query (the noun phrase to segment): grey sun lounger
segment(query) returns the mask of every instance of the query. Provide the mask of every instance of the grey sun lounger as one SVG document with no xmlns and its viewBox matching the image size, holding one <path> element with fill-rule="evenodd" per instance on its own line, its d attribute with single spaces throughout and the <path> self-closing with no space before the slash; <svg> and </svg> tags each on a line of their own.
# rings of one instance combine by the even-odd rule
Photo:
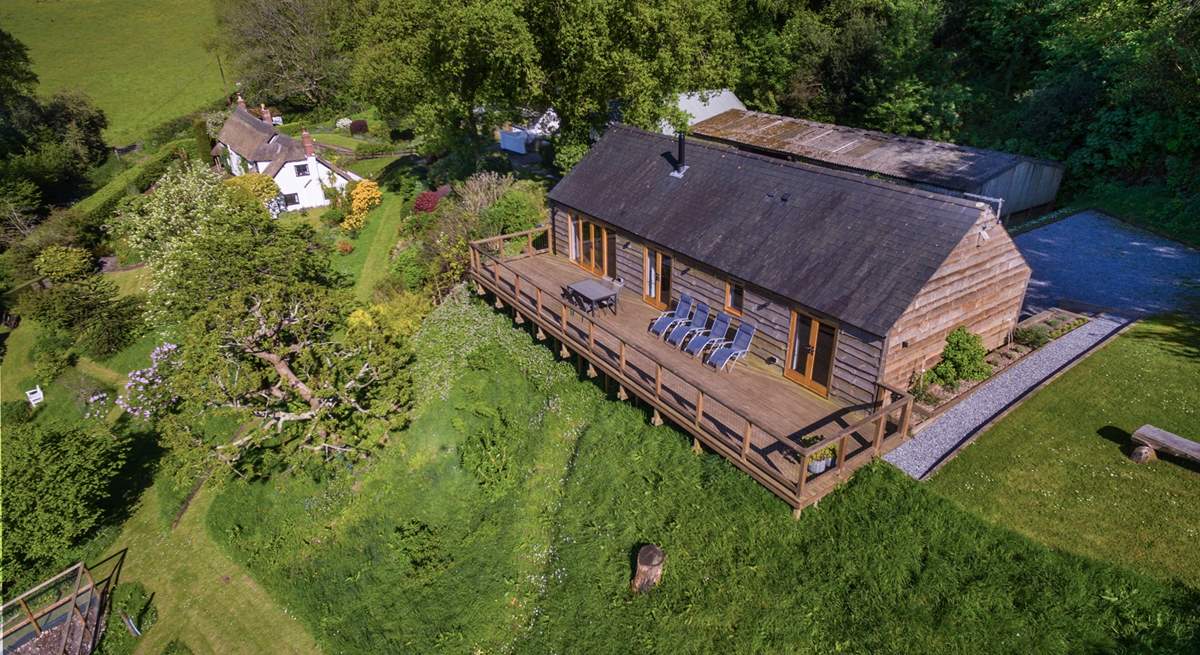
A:
<svg viewBox="0 0 1200 655">
<path fill-rule="evenodd" d="M 657 336 L 661 337 L 678 323 L 687 321 L 690 317 L 693 300 L 689 294 L 683 293 L 680 297 L 679 301 L 673 311 L 664 312 L 650 324 L 649 330 Z"/>
<path fill-rule="evenodd" d="M 694 357 L 699 357 L 709 348 L 725 342 L 732 318 L 726 312 L 719 312 L 711 328 L 694 331 L 690 331 L 686 337 L 686 344 L 684 348 L 684 352 Z"/>
<path fill-rule="evenodd" d="M 706 363 L 718 370 L 727 370 L 734 362 L 745 357 L 748 352 L 755 330 L 755 326 L 747 323 L 742 323 L 739 327 L 733 340 L 721 343 L 716 348 L 709 356 Z"/>
</svg>

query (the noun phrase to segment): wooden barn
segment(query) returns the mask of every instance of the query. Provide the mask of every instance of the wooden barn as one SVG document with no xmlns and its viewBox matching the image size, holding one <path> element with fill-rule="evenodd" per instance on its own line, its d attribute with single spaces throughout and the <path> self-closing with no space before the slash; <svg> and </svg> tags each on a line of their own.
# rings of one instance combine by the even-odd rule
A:
<svg viewBox="0 0 1200 655">
<path fill-rule="evenodd" d="M 550 193 L 551 218 L 544 228 L 472 243 L 472 277 L 487 291 L 562 344 L 618 383 L 622 391 L 639 397 L 799 508 L 816 500 L 842 475 L 906 437 L 912 398 L 905 392 L 911 376 L 937 363 L 949 331 L 961 325 L 981 335 L 989 348 L 1001 345 L 1015 326 L 1031 272 L 988 203 L 695 140 L 682 140 L 615 125 Z M 686 294 L 734 317 L 732 330 L 745 321 L 757 327 L 748 357 L 730 372 L 717 372 L 646 333 L 649 321 Z M 618 311 L 582 313 L 563 300 L 567 286 L 590 278 L 620 289 Z M 806 464 L 816 448 L 838 443 L 837 475 L 809 479 Z"/>
<path fill-rule="evenodd" d="M 807 162 L 889 179 L 933 190 L 998 199 L 1001 218 L 1035 216 L 1052 209 L 1065 168 L 1057 162 L 1002 152 L 744 110 L 732 109 L 696 124 L 692 129 L 696 136 L 768 155 Z"/>
</svg>

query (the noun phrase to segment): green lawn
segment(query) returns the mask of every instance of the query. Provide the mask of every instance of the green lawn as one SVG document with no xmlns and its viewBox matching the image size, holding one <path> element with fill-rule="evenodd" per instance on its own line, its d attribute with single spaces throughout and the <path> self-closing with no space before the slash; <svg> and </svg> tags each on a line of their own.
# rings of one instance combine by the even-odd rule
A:
<svg viewBox="0 0 1200 655">
<path fill-rule="evenodd" d="M 123 145 L 141 139 L 152 126 L 194 110 L 222 96 L 222 83 L 216 60 L 202 45 L 216 30 L 212 3 L 189 0 L 55 0 L 7 0 L 0 4 L 0 23 L 27 46 L 40 81 L 39 92 L 46 95 L 61 89 L 79 89 L 89 94 L 106 113 L 110 124 L 105 136 L 112 145 Z"/>
<path fill-rule="evenodd" d="M 106 278 L 115 283 L 122 295 L 129 295 L 137 293 L 142 293 L 146 291 L 151 277 L 150 268 L 144 267 L 128 270 L 108 273 L 104 274 Z"/>
<path fill-rule="evenodd" d="M 694 456 L 679 431 L 649 426 L 645 412 L 605 398 L 603 391 L 483 303 L 454 301 L 439 308 L 416 338 L 418 417 L 375 462 L 319 482 L 308 476 L 282 476 L 266 483 L 231 482 L 209 512 L 210 533 L 332 652 L 722 652 L 901 652 L 940 653 L 1193 652 L 1200 643 L 1200 592 L 1051 548 L 983 521 L 882 463 L 862 470 L 851 483 L 794 521 L 784 504 L 715 455 Z M 634 552 L 647 542 L 661 545 L 668 555 L 662 585 L 650 595 L 635 598 L 628 590 Z"/>
<path fill-rule="evenodd" d="M 353 150 L 360 144 L 365 142 L 365 140 L 338 133 L 320 133 L 313 133 L 314 142 L 347 148 Z"/>
<path fill-rule="evenodd" d="M 159 613 L 158 620 L 141 640 L 136 652 L 143 655 L 157 655 L 172 639 L 180 639 L 197 655 L 236 653 L 320 653 L 312 638 L 286 609 L 274 603 L 262 588 L 212 542 L 204 528 L 203 519 L 214 496 L 210 491 L 203 491 L 193 501 L 192 505 L 174 530 L 165 527 L 160 519 L 158 493 L 144 493 L 135 513 L 124 525 L 110 552 L 127 548 L 127 555 L 121 578 L 122 582 L 141 582 L 152 594 Z"/>
<path fill-rule="evenodd" d="M 1194 439 L 1200 436 L 1200 324 L 1176 319 L 1162 319 L 1142 322 L 1043 389 L 978 439 L 929 482 L 932 488 L 974 514 L 1066 551 L 1127 566 L 1153 576 L 1175 578 L 1200 589 L 1200 469 L 1167 460 L 1139 466 L 1128 459 L 1129 435 L 1145 422 Z"/>
<path fill-rule="evenodd" d="M 348 165 L 349 170 L 365 178 L 373 178 L 392 164 L 400 159 L 400 156 L 384 156 L 357 160 Z"/>
</svg>

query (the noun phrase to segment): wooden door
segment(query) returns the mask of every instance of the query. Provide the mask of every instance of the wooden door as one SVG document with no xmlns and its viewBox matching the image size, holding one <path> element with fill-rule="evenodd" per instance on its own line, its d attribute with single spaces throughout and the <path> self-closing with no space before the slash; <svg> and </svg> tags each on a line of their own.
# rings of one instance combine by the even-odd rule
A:
<svg viewBox="0 0 1200 655">
<path fill-rule="evenodd" d="M 671 271 L 673 263 L 671 256 L 647 247 L 644 252 L 643 281 L 643 299 L 649 304 L 660 309 L 666 309 L 669 305 L 671 294 Z"/>
<path fill-rule="evenodd" d="M 832 371 L 837 331 L 832 324 L 822 322 L 806 314 L 792 310 L 787 353 L 784 370 L 785 376 L 822 395 L 827 397 Z"/>
<path fill-rule="evenodd" d="M 574 218 L 569 224 L 570 240 L 570 259 L 582 268 L 596 275 L 601 276 L 605 275 L 608 256 L 609 241 L 606 228 L 584 219 Z"/>
</svg>

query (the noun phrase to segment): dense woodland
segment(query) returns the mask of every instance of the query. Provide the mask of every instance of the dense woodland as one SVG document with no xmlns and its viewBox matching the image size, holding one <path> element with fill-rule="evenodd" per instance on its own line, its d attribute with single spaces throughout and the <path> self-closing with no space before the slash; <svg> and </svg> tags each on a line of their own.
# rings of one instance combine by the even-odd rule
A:
<svg viewBox="0 0 1200 655">
<path fill-rule="evenodd" d="M 216 34 L 207 47 L 222 56 L 245 98 L 283 109 L 293 129 L 369 114 L 396 135 L 367 144 L 395 154 L 344 192 L 329 191 L 330 208 L 280 216 L 268 206 L 280 189 L 264 175 L 227 179 L 208 165 L 212 139 L 227 111 L 228 97 L 151 130 L 128 161 L 110 153 L 104 112 L 78 92 L 42 93 L 26 46 L 0 28 L 0 313 L 19 316 L 28 348 L 4 372 L 63 396 L 36 410 L 10 395 L 4 398 L 2 590 L 9 593 L 74 560 L 96 560 L 147 502 L 154 508 L 153 540 L 172 533 L 195 493 L 205 498 L 196 525 L 290 610 L 328 652 L 567 650 L 585 643 L 615 652 L 636 634 L 647 651 L 684 643 L 697 651 L 724 640 L 730 651 L 898 650 L 922 642 L 932 650 L 1068 650 L 1067 645 L 1185 653 L 1197 642 L 1196 589 L 1053 550 L 973 518 L 879 465 L 821 511 L 793 524 L 765 491 L 718 460 L 688 455 L 669 427 L 649 428 L 639 410 L 610 400 L 507 320 L 461 292 L 471 239 L 530 228 L 545 219 L 546 178 L 519 179 L 495 153 L 493 130 L 555 108 L 563 124 L 548 153 L 557 172 L 569 170 L 609 122 L 684 125 L 673 104 L 679 92 L 731 88 L 753 109 L 1054 158 L 1069 167 L 1062 199 L 1100 205 L 1138 198 L 1134 219 L 1193 244 L 1200 240 L 1200 14 L 1195 4 L 1155 0 L 827 0 L 581 0 L 283 0 L 267 3 L 216 0 Z M 626 548 L 650 536 L 667 544 L 679 562 L 667 590 L 640 605 L 625 595 Z M 123 287 L 99 267 L 100 256 L 146 273 Z M 871 566 L 837 558 L 863 547 Z M 968 629 L 938 621 L 949 606 Z M 396 589 L 415 602 L 396 607 Z"/>
<path fill-rule="evenodd" d="M 731 88 L 753 109 L 1044 156 L 1068 163 L 1068 183 L 1077 190 L 1104 182 L 1164 182 L 1194 204 L 1191 192 L 1200 187 L 1200 104 L 1200 12 L 1193 3 L 1164 0 L 968 0 L 961 2 L 902 0 L 670 0 L 666 2 L 611 2 L 365 0 L 349 6 L 327 0 L 291 0 L 268 5 L 234 2 L 219 5 L 227 46 L 241 58 L 250 90 L 304 107 L 368 101 L 395 119 L 410 119 L 428 136 L 430 149 L 455 149 L 488 139 L 494 127 L 532 110 L 554 107 L 564 122 L 557 148 L 560 166 L 569 167 L 584 151 L 590 135 L 614 117 L 646 128 L 670 118 L 671 97 L 680 91 Z M 267 38 L 282 25 L 288 26 L 290 39 Z"/>
</svg>

